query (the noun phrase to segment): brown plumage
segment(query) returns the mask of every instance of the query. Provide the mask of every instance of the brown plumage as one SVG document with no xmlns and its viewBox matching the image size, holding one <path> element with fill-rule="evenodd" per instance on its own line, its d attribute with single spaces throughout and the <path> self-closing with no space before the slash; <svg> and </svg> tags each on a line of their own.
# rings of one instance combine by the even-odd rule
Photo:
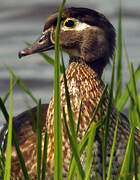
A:
<svg viewBox="0 0 140 180">
<path fill-rule="evenodd" d="M 69 8 L 64 11 L 61 20 L 60 45 L 61 49 L 68 53 L 70 57 L 69 65 L 66 71 L 67 84 L 68 86 L 73 114 L 75 122 L 77 123 L 80 103 L 82 100 L 82 106 L 80 123 L 78 135 L 79 143 L 87 128 L 105 86 L 101 79 L 102 72 L 105 66 L 112 57 L 115 45 L 115 32 L 113 27 L 104 15 L 92 10 L 84 8 Z M 17 135 L 20 142 L 20 147 L 26 163 L 29 174 L 32 179 L 36 179 L 36 136 L 34 128 L 32 129 L 31 119 L 27 112 L 14 118 L 14 126 L 17 127 Z M 47 170 L 46 179 L 52 179 L 54 171 L 54 136 L 53 132 L 54 114 L 54 98 L 52 94 L 49 106 L 44 105 L 42 110 L 43 118 L 43 129 L 42 136 L 44 137 L 45 130 L 50 135 L 47 155 Z M 19 57 L 20 57 L 38 52 L 46 51 L 54 48 L 55 38 L 55 34 L 57 19 L 57 13 L 48 18 L 41 36 L 34 44 L 19 53 Z M 119 123 L 116 146 L 113 161 L 112 171 L 111 175 L 114 180 L 117 176 L 120 170 L 129 135 L 129 123 L 127 118 L 122 114 L 120 114 Z M 93 148 L 94 162 L 96 165 L 98 179 L 102 179 L 102 147 L 101 143 L 102 139 L 100 131 L 97 131 Z M 71 150 L 68 137 L 67 137 L 64 125 L 63 126 L 62 138 L 63 150 L 63 177 L 66 179 L 71 156 Z M 109 131 L 107 150 L 107 167 L 109 160 L 116 120 L 117 112 L 116 108 L 112 105 L 112 110 L 110 118 Z M 12 158 L 12 171 L 13 179 L 17 179 L 22 176 L 22 172 L 18 164 L 13 164 L 18 160 L 13 145 Z M 65 112 L 67 121 L 69 121 L 65 94 L 64 79 L 62 74 L 61 81 L 61 105 Z M 106 115 L 108 103 L 108 92 L 104 95 L 102 107 L 97 113 L 94 120 L 95 124 L 100 118 L 101 109 L 104 116 Z M 135 139 L 137 155 L 140 156 L 140 138 L 137 132 Z M 4 134 L 6 131 L 6 126 L 2 132 L 1 144 L 4 144 L 6 138 L 5 138 Z M 95 178 L 94 163 L 91 169 L 91 179 Z M 83 153 L 81 160 L 84 167 L 85 157 L 86 159 L 86 153 Z M 34 123 L 36 119 L 36 108 L 31 111 L 33 111 Z M 63 121 L 63 113 L 61 116 Z"/>
</svg>

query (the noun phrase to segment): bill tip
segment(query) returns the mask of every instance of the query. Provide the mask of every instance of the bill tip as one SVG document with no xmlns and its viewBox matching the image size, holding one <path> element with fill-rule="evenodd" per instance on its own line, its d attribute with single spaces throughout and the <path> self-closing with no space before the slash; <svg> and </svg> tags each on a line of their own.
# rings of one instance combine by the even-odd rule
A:
<svg viewBox="0 0 140 180">
<path fill-rule="evenodd" d="M 24 55 L 25 57 L 27 53 L 23 50 L 19 52 L 18 55 L 19 59 L 21 59 Z"/>
</svg>

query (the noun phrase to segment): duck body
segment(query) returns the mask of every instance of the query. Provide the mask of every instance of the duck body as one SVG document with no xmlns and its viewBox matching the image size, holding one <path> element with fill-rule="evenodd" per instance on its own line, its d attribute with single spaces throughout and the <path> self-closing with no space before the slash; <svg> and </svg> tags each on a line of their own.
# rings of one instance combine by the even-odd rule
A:
<svg viewBox="0 0 140 180">
<path fill-rule="evenodd" d="M 96 109 L 105 86 L 101 79 L 102 73 L 105 66 L 109 61 L 113 53 L 115 45 L 115 32 L 113 27 L 105 17 L 105 16 L 95 11 L 84 8 L 68 8 L 63 12 L 61 20 L 60 39 L 60 48 L 70 55 L 69 65 L 66 70 L 67 83 L 74 120 L 77 126 L 80 105 L 82 102 L 81 109 L 81 117 L 77 139 L 79 143 L 86 131 L 95 109 Z M 33 180 L 37 178 L 36 175 L 37 164 L 36 155 L 36 129 L 32 123 L 32 119 L 26 114 L 30 113 L 28 111 L 15 118 L 14 123 L 15 128 L 18 127 L 16 131 L 20 144 L 20 148 L 24 158 L 29 175 Z M 42 109 L 43 120 L 42 141 L 42 145 L 44 142 L 44 135 L 46 131 L 49 135 L 49 140 L 47 152 L 46 173 L 46 179 L 53 179 L 54 171 L 54 95 L 52 95 L 49 105 L 44 105 Z M 112 179 L 117 179 L 120 171 L 130 132 L 128 119 L 120 113 L 116 145 L 113 159 L 111 175 Z M 18 53 L 20 57 L 38 52 L 46 51 L 53 48 L 55 43 L 55 34 L 57 18 L 57 14 L 54 14 L 48 18 L 41 36 L 34 44 Z M 102 138 L 101 131 L 98 129 L 93 146 L 93 150 L 94 162 L 91 168 L 90 178 L 95 179 L 97 174 L 97 179 L 102 179 Z M 62 124 L 62 140 L 63 162 L 63 179 L 66 179 L 68 171 L 72 153 L 68 137 L 65 129 L 63 113 L 61 114 Z M 112 107 L 109 124 L 107 151 L 107 169 L 108 167 L 113 139 L 117 116 L 117 109 L 112 105 Z M 13 144 L 12 149 L 12 180 L 22 179 L 22 171 L 20 167 L 15 149 Z M 67 102 L 66 101 L 64 79 L 63 74 L 60 81 L 61 93 L 61 109 L 65 111 L 67 123 L 69 122 Z M 109 98 L 107 91 L 103 98 L 103 102 L 96 115 L 92 123 L 97 123 L 100 119 L 100 115 L 106 116 Z M 137 132 L 135 136 L 136 149 L 137 155 L 140 156 L 140 138 Z M 2 140 L 0 140 L 1 146 L 6 140 L 6 128 L 1 132 Z M 85 165 L 86 149 L 81 156 L 81 161 L 84 168 Z M 36 108 L 32 110 L 33 112 L 33 120 L 36 125 L 36 114 L 37 110 Z M 2 151 L 6 151 L 4 147 Z"/>
<path fill-rule="evenodd" d="M 86 131 L 95 109 L 99 102 L 102 93 L 105 86 L 103 82 L 99 78 L 96 72 L 89 66 L 83 62 L 77 61 L 79 62 L 71 62 L 69 66 L 66 71 L 66 73 L 68 88 L 71 101 L 72 110 L 74 119 L 77 126 L 78 117 L 79 113 L 80 103 L 82 101 L 81 117 L 78 135 L 78 142 L 80 142 Z M 114 160 L 112 173 L 112 177 L 117 178 L 116 174 L 118 174 L 120 170 L 121 165 L 125 151 L 129 134 L 129 126 L 128 121 L 126 118 L 123 123 L 123 119 L 120 114 L 120 122 L 117 139 L 116 147 L 116 151 L 114 155 Z M 96 178 L 95 174 L 95 165 L 96 167 L 97 175 L 98 179 L 102 179 L 102 141 L 101 132 L 97 132 L 94 144 L 93 145 L 93 149 L 94 163 L 91 169 L 91 179 Z M 53 127 L 54 113 L 53 109 L 54 101 L 53 96 L 48 107 L 47 118 L 47 131 L 50 135 L 50 148 L 48 153 L 49 161 L 52 170 L 53 166 L 54 157 L 52 156 L 54 149 L 54 141 L 53 130 L 52 125 Z M 66 134 L 64 123 L 63 125 L 63 138 L 62 142 L 63 146 L 63 177 L 67 177 L 67 174 L 72 152 L 70 147 L 69 140 Z M 108 149 L 107 153 L 108 155 L 107 160 L 107 164 L 109 163 L 110 153 L 112 145 L 115 126 L 117 115 L 117 110 L 113 107 L 110 120 L 109 136 L 108 143 Z M 61 81 L 61 103 L 62 107 L 65 111 L 67 116 L 66 116 L 68 123 L 69 121 L 65 92 L 64 80 L 62 76 Z M 107 111 L 108 103 L 108 93 L 106 93 L 104 97 L 102 106 L 97 113 L 93 123 L 95 123 L 100 119 L 101 109 L 103 109 L 103 115 L 105 116 Z M 81 157 L 82 163 L 84 167 L 86 157 L 85 152 Z M 124 134 L 123 130 L 124 126 L 128 134 Z M 61 116 L 63 121 L 63 113 Z"/>
</svg>

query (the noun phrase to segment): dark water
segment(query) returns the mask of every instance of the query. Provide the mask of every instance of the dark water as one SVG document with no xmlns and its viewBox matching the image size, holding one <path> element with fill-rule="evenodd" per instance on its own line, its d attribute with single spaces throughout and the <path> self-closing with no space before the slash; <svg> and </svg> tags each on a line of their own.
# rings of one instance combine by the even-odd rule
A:
<svg viewBox="0 0 140 180">
<path fill-rule="evenodd" d="M 38 98 L 41 98 L 44 103 L 49 101 L 52 92 L 53 86 L 53 68 L 48 64 L 38 55 L 34 55 L 23 58 L 23 60 L 19 60 L 17 56 L 18 52 L 19 51 L 26 46 L 25 41 L 32 43 L 40 35 L 45 21 L 48 16 L 53 12 L 57 11 L 61 1 L 51 0 L 52 1 L 44 0 L 39 1 L 37 0 L 26 0 L 22 1 L 16 0 L 6 0 L 0 3 L 0 96 L 4 97 L 9 87 L 9 73 L 5 66 L 6 65 L 10 66 L 17 75 L 21 78 L 28 88 L 32 91 L 34 96 Z M 137 67 L 140 63 L 140 4 L 139 0 L 123 0 L 123 16 L 122 20 L 123 26 L 123 39 L 125 39 L 130 59 L 134 63 L 134 67 Z M 112 0 L 105 0 L 107 1 L 100 0 L 96 1 L 90 0 L 84 1 L 76 0 L 78 1 L 69 1 L 66 5 L 67 7 L 74 6 L 79 7 L 86 7 L 98 10 L 106 15 L 115 27 L 117 28 L 117 21 L 118 1 Z M 21 89 L 16 86 L 14 89 L 14 115 L 19 113 L 26 109 L 28 105 L 33 106 L 35 105 L 31 99 L 23 93 Z M 124 84 L 128 81 L 129 77 L 125 57 L 123 59 L 124 63 L 124 67 L 123 71 L 124 75 Z M 110 75 L 111 66 L 106 67 L 107 74 L 106 78 L 108 82 L 110 79 L 109 73 Z M 3 122 L 2 114 L 0 120 L 0 126 Z M 53 52 L 47 53 L 53 57 Z M 7 100 L 6 106 L 8 107 L 9 102 Z M 138 88 L 140 88 L 140 83 L 138 83 Z M 68 57 L 66 56 L 66 61 L 68 61 Z"/>
</svg>

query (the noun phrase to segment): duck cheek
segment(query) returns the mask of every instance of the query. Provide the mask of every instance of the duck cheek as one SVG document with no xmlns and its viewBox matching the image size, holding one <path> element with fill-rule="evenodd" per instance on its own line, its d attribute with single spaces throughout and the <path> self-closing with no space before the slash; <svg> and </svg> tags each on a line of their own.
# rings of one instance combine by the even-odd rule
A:
<svg viewBox="0 0 140 180">
<path fill-rule="evenodd" d="M 100 28 L 96 28 L 96 30 L 94 29 L 89 30 L 88 32 L 84 33 L 83 37 L 83 41 L 81 47 L 81 54 L 83 58 L 87 61 L 93 61 L 99 58 L 103 57 L 108 54 L 108 43 L 106 39 L 104 31 L 103 32 Z"/>
<path fill-rule="evenodd" d="M 75 31 L 73 30 L 69 30 L 71 31 L 62 31 L 60 34 L 60 45 L 65 48 L 69 48 L 67 49 L 72 48 L 77 48 L 78 47 L 80 42 L 80 38 L 79 34 Z"/>
</svg>

